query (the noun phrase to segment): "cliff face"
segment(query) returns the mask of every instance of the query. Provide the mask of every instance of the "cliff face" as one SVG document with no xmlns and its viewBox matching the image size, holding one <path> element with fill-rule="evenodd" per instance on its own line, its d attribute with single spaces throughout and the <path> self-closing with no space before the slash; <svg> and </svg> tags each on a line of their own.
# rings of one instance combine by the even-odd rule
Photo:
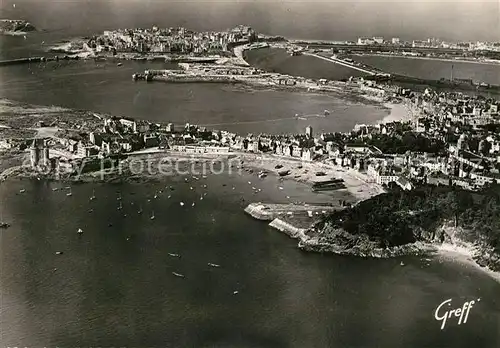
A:
<svg viewBox="0 0 500 348">
<path fill-rule="evenodd" d="M 500 272 L 500 253 L 498 249 L 474 230 L 454 226 L 454 220 L 443 220 L 437 228 L 424 230 L 418 226 L 410 226 L 413 231 L 414 242 L 382 248 L 379 241 L 365 234 L 352 234 L 341 228 L 337 228 L 328 223 L 324 224 L 319 230 L 313 227 L 304 234 L 307 238 L 300 240 L 299 247 L 304 250 L 318 252 L 330 252 L 338 254 L 351 255 L 363 257 L 386 258 L 407 255 L 423 255 L 438 248 L 444 243 L 463 250 L 479 265 L 495 272 Z"/>
<path fill-rule="evenodd" d="M 422 255 L 433 249 L 425 238 L 418 239 L 414 242 L 396 246 L 386 247 L 381 247 L 379 241 L 371 239 L 367 234 L 352 234 L 340 228 L 336 228 L 329 224 L 327 224 L 318 230 L 313 228 L 306 233 L 309 237 L 316 236 L 310 239 L 316 241 L 312 244 L 307 241 L 299 243 L 299 247 L 305 250 L 320 252 L 332 252 L 338 254 L 359 256 L 362 257 L 385 258 L 407 255 Z"/>
<path fill-rule="evenodd" d="M 36 28 L 30 23 L 24 20 L 15 20 L 3 19 L 5 20 L 0 20 L 0 33 L 25 33 L 33 31 L 36 31 Z"/>
</svg>

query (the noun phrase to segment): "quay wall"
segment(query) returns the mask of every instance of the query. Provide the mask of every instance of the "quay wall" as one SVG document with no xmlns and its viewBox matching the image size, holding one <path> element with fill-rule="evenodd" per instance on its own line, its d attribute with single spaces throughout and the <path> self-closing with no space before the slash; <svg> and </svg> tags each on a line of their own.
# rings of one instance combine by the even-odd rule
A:
<svg viewBox="0 0 500 348">
<path fill-rule="evenodd" d="M 53 61 L 64 60 L 80 60 L 79 56 L 68 56 L 66 55 L 62 57 L 57 56 L 55 57 L 31 57 L 15 59 L 7 60 L 0 61 L 0 66 L 6 66 L 23 64 L 36 63 Z"/>
<path fill-rule="evenodd" d="M 271 221 L 275 218 L 275 214 L 274 214 L 269 210 L 264 210 L 264 205 L 253 203 L 251 203 L 243 210 L 247 213 L 256 219 L 261 220 L 267 221 Z"/>
<path fill-rule="evenodd" d="M 6 66 L 11 65 L 24 64 L 34 62 L 41 62 L 45 60 L 45 58 L 41 57 L 30 57 L 26 58 L 22 58 L 18 59 L 6 60 L 0 61 L 0 66 Z"/>
</svg>

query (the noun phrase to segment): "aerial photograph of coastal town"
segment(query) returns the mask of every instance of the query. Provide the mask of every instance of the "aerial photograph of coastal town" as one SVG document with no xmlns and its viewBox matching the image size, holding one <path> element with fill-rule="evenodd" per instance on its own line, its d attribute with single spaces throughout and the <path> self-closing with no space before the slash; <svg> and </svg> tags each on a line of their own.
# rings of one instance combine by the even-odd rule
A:
<svg viewBox="0 0 500 348">
<path fill-rule="evenodd" d="M 406 347 L 500 347 L 500 2 L 492 0 L 281 1 L 153 0 L 1 0 L 0 11 L 0 348 L 15 347 L 255 347 L 339 348 Z"/>
</svg>

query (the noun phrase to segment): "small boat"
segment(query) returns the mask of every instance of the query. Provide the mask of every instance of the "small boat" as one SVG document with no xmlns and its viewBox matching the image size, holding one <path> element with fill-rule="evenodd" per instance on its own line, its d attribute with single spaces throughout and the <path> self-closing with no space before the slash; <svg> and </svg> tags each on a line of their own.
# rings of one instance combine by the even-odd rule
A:
<svg viewBox="0 0 500 348">
<path fill-rule="evenodd" d="M 138 211 L 138 214 L 142 214 L 143 211 L 141 206 Z"/>
<path fill-rule="evenodd" d="M 173 272 L 172 273 L 173 275 L 179 277 L 184 278 L 185 276 L 179 273 Z"/>
<path fill-rule="evenodd" d="M 0 222 L 0 228 L 5 229 L 9 228 L 10 226 L 10 224 L 4 222 Z"/>
<path fill-rule="evenodd" d="M 57 191 L 59 189 L 56 187 L 51 189 L 53 190 L 51 191 Z"/>
<path fill-rule="evenodd" d="M 95 189 L 93 189 L 93 193 L 91 197 L 88 199 L 92 201 L 93 199 L 94 201 L 96 197 L 95 196 Z"/>
<path fill-rule="evenodd" d="M 191 185 L 190 190 L 193 190 L 193 187 Z"/>
<path fill-rule="evenodd" d="M 70 187 L 69 189 L 70 190 L 67 194 L 66 192 L 66 196 L 72 196 L 72 192 Z"/>
<path fill-rule="evenodd" d="M 62 255 L 64 253 L 62 251 L 58 251 L 54 254 L 58 255 Z"/>
<path fill-rule="evenodd" d="M 330 111 L 328 110 L 324 110 L 324 114 L 325 116 L 330 115 Z"/>
<path fill-rule="evenodd" d="M 93 212 L 93 209 L 89 209 L 88 212 L 91 213 Z"/>
<path fill-rule="evenodd" d="M 203 200 L 203 196 L 202 197 L 201 195 L 200 200 Z"/>
<path fill-rule="evenodd" d="M 220 265 L 212 263 L 208 263 L 208 267 L 209 266 L 217 268 L 221 266 Z"/>
<path fill-rule="evenodd" d="M 171 195 L 167 195 L 169 196 L 166 198 L 170 199 L 171 197 Z"/>
<path fill-rule="evenodd" d="M 174 257 L 178 257 L 179 259 L 180 255 L 178 254 L 172 253 L 168 253 L 168 255 Z"/>
<path fill-rule="evenodd" d="M 22 189 L 18 191 L 20 192 L 18 193 L 23 193 L 27 191 L 24 189 Z"/>
<path fill-rule="evenodd" d="M 118 68 L 119 67 L 122 66 L 122 63 L 117 63 Z"/>
<path fill-rule="evenodd" d="M 195 205 L 194 201 L 192 204 L 192 207 L 196 206 Z"/>
<path fill-rule="evenodd" d="M 77 231 L 78 234 L 82 234 L 83 232 L 83 231 L 80 227 Z"/>
<path fill-rule="evenodd" d="M 150 220 L 154 220 L 155 218 L 154 211 L 153 211 L 151 216 L 150 219 Z"/>
<path fill-rule="evenodd" d="M 117 201 L 118 199 L 120 201 L 122 198 L 120 193 L 118 193 Z"/>
<path fill-rule="evenodd" d="M 238 291 L 234 291 L 233 294 L 234 295 L 238 294 L 240 292 Z"/>
<path fill-rule="evenodd" d="M 400 266 L 405 266 L 404 262 L 402 260 L 400 263 Z"/>
<path fill-rule="evenodd" d="M 184 206 L 184 202 L 180 202 L 180 206 Z"/>
<path fill-rule="evenodd" d="M 122 205 L 120 201 L 118 208 L 117 206 L 117 210 L 122 210 L 123 206 L 122 208 Z"/>
<path fill-rule="evenodd" d="M 154 199 L 157 199 L 157 195 L 154 195 Z"/>
</svg>

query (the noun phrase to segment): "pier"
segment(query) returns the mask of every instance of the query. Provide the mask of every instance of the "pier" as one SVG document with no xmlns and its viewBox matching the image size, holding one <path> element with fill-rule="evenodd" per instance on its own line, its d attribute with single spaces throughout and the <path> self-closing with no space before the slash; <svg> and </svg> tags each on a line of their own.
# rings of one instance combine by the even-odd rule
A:
<svg viewBox="0 0 500 348">
<path fill-rule="evenodd" d="M 0 61 L 0 66 L 18 65 L 23 64 L 46 62 L 64 60 L 80 60 L 79 56 L 70 56 L 66 55 L 61 57 L 57 56 L 49 57 L 31 57 L 15 59 L 7 60 Z"/>
<path fill-rule="evenodd" d="M 321 214 L 327 214 L 337 210 L 343 209 L 343 207 L 336 205 L 316 204 L 312 205 L 306 204 L 276 204 L 252 203 L 245 208 L 245 212 L 258 220 L 271 221 L 279 217 L 297 218 L 301 220 L 305 218 L 309 218 L 312 224 L 313 220 L 312 217 L 317 217 Z"/>
<path fill-rule="evenodd" d="M 0 61 L 0 66 L 16 65 L 20 64 L 33 63 L 31 62 L 36 63 L 45 61 L 45 58 L 43 57 L 31 57 L 27 58 L 23 58 L 7 60 Z"/>
</svg>

